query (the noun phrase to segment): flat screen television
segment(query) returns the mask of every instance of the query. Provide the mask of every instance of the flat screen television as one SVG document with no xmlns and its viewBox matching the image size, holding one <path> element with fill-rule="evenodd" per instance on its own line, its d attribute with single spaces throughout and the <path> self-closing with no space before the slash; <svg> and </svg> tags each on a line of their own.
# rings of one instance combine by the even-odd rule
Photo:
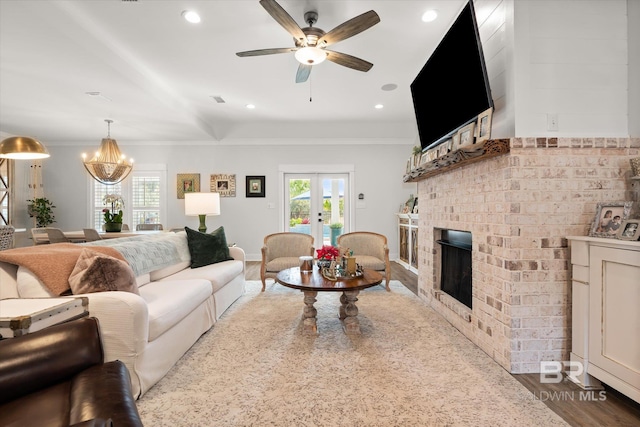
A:
<svg viewBox="0 0 640 427">
<path fill-rule="evenodd" d="M 436 146 L 445 141 L 459 128 L 476 119 L 479 114 L 493 107 L 493 103 L 472 0 L 470 0 L 460 13 L 453 24 L 410 86 L 411 90 L 421 146 L 423 150 Z"/>
</svg>

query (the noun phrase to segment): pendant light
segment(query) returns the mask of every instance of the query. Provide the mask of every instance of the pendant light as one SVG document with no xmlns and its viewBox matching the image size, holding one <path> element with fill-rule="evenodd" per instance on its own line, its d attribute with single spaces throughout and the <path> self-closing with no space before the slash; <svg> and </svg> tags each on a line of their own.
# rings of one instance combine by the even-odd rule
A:
<svg viewBox="0 0 640 427">
<path fill-rule="evenodd" d="M 120 151 L 118 146 L 116 140 L 110 138 L 110 125 L 114 120 L 104 119 L 108 126 L 108 133 L 107 138 L 103 138 L 99 149 L 91 160 L 86 160 L 86 153 L 82 154 L 84 166 L 93 178 L 102 184 L 113 185 L 122 181 L 131 173 L 133 158 L 128 161 Z"/>
<path fill-rule="evenodd" d="M 51 157 L 44 145 L 36 139 L 29 137 L 16 136 L 7 138 L 0 142 L 0 158 L 19 159 L 41 159 Z"/>
</svg>

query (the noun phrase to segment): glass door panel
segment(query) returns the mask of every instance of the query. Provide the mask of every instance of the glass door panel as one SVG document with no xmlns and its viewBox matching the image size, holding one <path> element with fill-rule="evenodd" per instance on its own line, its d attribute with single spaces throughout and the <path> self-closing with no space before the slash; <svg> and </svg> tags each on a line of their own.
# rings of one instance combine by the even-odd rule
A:
<svg viewBox="0 0 640 427">
<path fill-rule="evenodd" d="M 344 226 L 347 222 L 345 216 L 345 189 L 347 185 L 348 174 L 285 174 L 285 186 L 284 191 L 286 203 L 286 230 L 292 232 L 298 232 L 313 235 L 316 248 L 323 245 L 336 244 L 335 239 L 345 231 Z"/>
</svg>

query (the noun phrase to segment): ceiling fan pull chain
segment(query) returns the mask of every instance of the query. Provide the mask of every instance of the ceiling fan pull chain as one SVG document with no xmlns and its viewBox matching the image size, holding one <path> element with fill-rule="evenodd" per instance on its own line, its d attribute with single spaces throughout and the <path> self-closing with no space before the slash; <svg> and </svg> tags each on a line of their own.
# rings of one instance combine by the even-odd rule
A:
<svg viewBox="0 0 640 427">
<path fill-rule="evenodd" d="M 312 102 L 312 82 L 310 78 L 309 81 L 309 85 L 310 97 L 309 102 Z"/>
</svg>

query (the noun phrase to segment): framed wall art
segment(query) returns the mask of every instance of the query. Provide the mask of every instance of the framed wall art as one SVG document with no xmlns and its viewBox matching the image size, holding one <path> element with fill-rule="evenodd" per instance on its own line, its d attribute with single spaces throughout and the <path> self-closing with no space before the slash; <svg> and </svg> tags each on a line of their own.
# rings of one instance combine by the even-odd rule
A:
<svg viewBox="0 0 640 427">
<path fill-rule="evenodd" d="M 631 219 L 623 221 L 617 233 L 616 238 L 622 240 L 640 240 L 640 220 L 636 219 Z"/>
<path fill-rule="evenodd" d="M 236 197 L 236 174 L 212 174 L 210 177 L 210 191 L 219 193 L 221 197 Z"/>
<path fill-rule="evenodd" d="M 184 194 L 191 192 L 200 192 L 200 174 L 194 173 L 187 173 L 183 174 L 177 174 L 177 199 L 184 199 Z"/>
<path fill-rule="evenodd" d="M 477 127 L 477 136 L 476 143 L 485 141 L 489 139 L 491 134 L 491 125 L 493 108 L 489 108 L 478 116 Z"/>
<path fill-rule="evenodd" d="M 246 176 L 246 197 L 260 197 L 265 198 L 265 176 Z"/>
<path fill-rule="evenodd" d="M 473 122 L 461 128 L 458 132 L 459 140 L 458 145 L 458 149 L 468 147 L 474 144 L 474 138 L 475 122 Z"/>
<path fill-rule="evenodd" d="M 588 236 L 596 237 L 615 238 L 624 221 L 628 218 L 633 202 L 601 202 L 603 203 L 598 203 L 595 216 Z"/>
</svg>

